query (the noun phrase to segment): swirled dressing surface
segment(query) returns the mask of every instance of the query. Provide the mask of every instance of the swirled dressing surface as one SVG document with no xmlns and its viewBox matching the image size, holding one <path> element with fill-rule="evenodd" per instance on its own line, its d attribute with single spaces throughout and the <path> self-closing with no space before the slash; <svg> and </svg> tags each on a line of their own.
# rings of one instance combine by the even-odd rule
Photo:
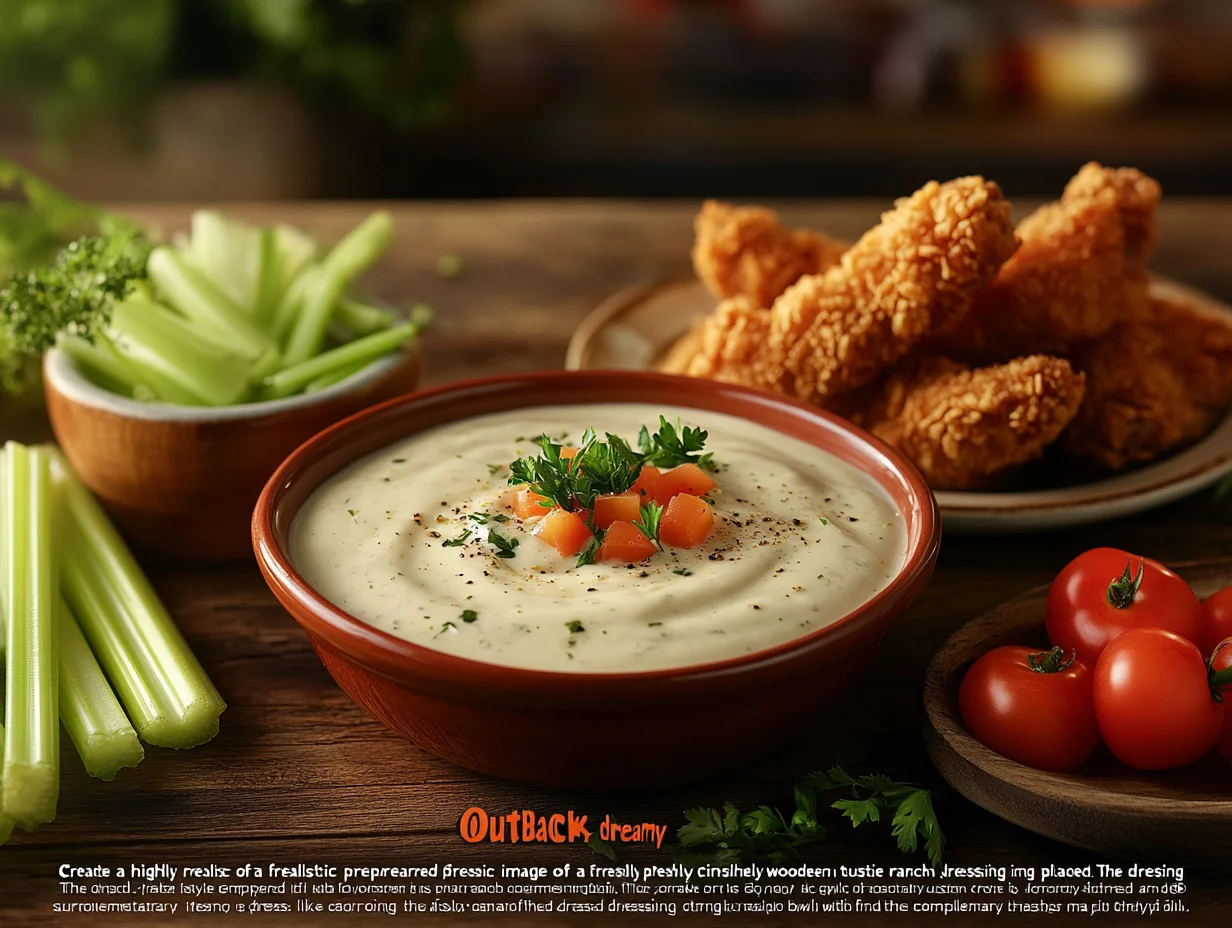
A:
<svg viewBox="0 0 1232 928">
<path fill-rule="evenodd" d="M 805 443 L 743 419 L 700 410 L 633 404 L 590 404 L 530 408 L 462 420 L 402 440 L 349 465 L 320 486 L 306 501 L 292 527 L 292 561 L 305 579 L 323 596 L 366 623 L 423 646 L 489 663 L 568 672 L 638 671 L 691 665 L 755 652 L 806 634 L 851 612 L 885 587 L 901 566 L 905 544 L 903 520 L 882 490 L 858 469 Z M 643 423 L 654 428 L 660 414 L 709 431 L 706 447 L 718 465 L 714 531 L 699 549 L 669 549 L 633 567 L 603 563 L 580 567 L 531 534 L 533 520 L 523 524 L 506 506 L 510 460 L 539 452 L 532 438 L 545 433 L 565 444 L 576 443 L 587 426 L 634 441 Z M 518 542 L 513 557 L 500 557 L 492 533 Z"/>
</svg>

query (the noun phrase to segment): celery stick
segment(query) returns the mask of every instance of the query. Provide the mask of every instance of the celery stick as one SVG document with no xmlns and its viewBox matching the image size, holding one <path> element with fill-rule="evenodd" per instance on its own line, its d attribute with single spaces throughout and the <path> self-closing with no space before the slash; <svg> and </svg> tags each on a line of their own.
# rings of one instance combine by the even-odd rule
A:
<svg viewBox="0 0 1232 928">
<path fill-rule="evenodd" d="M 308 383 L 302 391 L 306 394 L 313 393 L 339 382 L 353 375 L 369 365 L 371 361 L 367 359 L 340 367 L 321 375 Z"/>
<path fill-rule="evenodd" d="M 220 715 L 227 707 L 100 505 L 71 472 L 57 448 L 52 450 L 52 477 L 63 498 L 63 579 L 65 596 L 140 737 L 149 744 L 172 748 L 188 748 L 208 741 L 218 732 Z"/>
<path fill-rule="evenodd" d="M 1 506 L 6 524 L 6 575 L 4 595 L 6 622 L 6 692 L 4 726 L 6 731 L 2 802 L 3 813 L 27 830 L 54 820 L 59 791 L 58 641 L 55 563 L 53 559 L 53 496 L 48 453 L 10 441 L 5 444 L 5 467 Z"/>
<path fill-rule="evenodd" d="M 261 324 L 270 326 L 290 287 L 314 258 L 316 249 L 314 241 L 307 235 L 289 226 L 281 225 L 262 229 L 261 269 L 254 315 Z"/>
<path fill-rule="evenodd" d="M 344 297 L 340 300 L 335 313 L 335 320 L 356 335 L 360 336 L 390 328 L 398 321 L 397 316 L 389 310 Z"/>
<path fill-rule="evenodd" d="M 14 827 L 14 823 L 13 819 L 4 813 L 2 808 L 0 808 L 0 845 L 6 842 L 12 832 Z M 5 752 L 4 750 L 5 732 L 4 726 L 0 723 L 0 792 L 2 792 L 3 786 L 3 772 Z"/>
<path fill-rule="evenodd" d="M 108 335 L 119 352 L 155 391 L 171 402 L 193 404 L 226 405 L 238 402 L 246 394 L 251 364 L 247 359 L 226 351 L 199 337 L 191 324 L 161 305 L 150 302 L 127 300 L 114 306 Z"/>
<path fill-rule="evenodd" d="M 232 350 L 250 360 L 259 356 L 272 346 L 272 340 L 259 329 L 254 320 L 212 283 L 198 268 L 172 249 L 160 246 L 151 253 L 147 267 L 148 274 L 169 304 L 193 322 L 204 334 L 215 342 L 231 346 Z"/>
<path fill-rule="evenodd" d="M 103 388 L 122 395 L 132 395 L 139 384 L 140 378 L 136 372 L 104 337 L 92 343 L 76 336 L 69 335 L 60 337 L 57 346 L 72 358 L 90 380 Z"/>
<path fill-rule="evenodd" d="M 388 211 L 376 211 L 335 245 L 320 264 L 312 286 L 307 288 L 287 340 L 284 357 L 286 363 L 291 366 L 307 360 L 319 352 L 334 310 L 344 291 L 351 281 L 374 263 L 387 249 L 393 233 L 393 221 Z"/>
<path fill-rule="evenodd" d="M 113 779 L 121 768 L 134 767 L 144 758 L 144 752 L 137 735 L 102 672 L 66 602 L 60 599 L 60 634 L 59 679 L 60 718 L 89 775 L 107 781 Z"/>
<path fill-rule="evenodd" d="M 348 368 L 359 362 L 369 363 L 398 348 L 418 333 L 420 326 L 413 321 L 358 339 L 286 368 L 264 379 L 261 395 L 265 400 L 288 396 L 300 391 L 313 381 L 339 369 Z"/>
<path fill-rule="evenodd" d="M 254 311 L 259 286 L 263 230 L 257 228 L 213 210 L 198 210 L 193 212 L 191 219 L 191 234 L 187 246 L 182 253 L 213 285 L 237 307 L 249 312 Z"/>
</svg>

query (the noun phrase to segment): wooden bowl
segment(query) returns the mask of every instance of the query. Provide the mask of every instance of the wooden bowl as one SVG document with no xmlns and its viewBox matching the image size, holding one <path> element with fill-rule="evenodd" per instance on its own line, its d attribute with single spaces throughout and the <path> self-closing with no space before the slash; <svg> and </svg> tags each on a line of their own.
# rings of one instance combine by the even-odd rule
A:
<svg viewBox="0 0 1232 928">
<path fill-rule="evenodd" d="M 112 393 L 88 381 L 66 353 L 53 349 L 43 361 L 47 408 L 55 437 L 79 477 L 100 499 L 127 538 L 150 550 L 192 560 L 230 560 L 251 557 L 250 521 L 254 504 L 270 475 L 289 453 L 320 430 L 370 405 L 413 390 L 419 377 L 420 351 L 417 347 L 382 358 L 345 380 L 317 392 L 271 401 L 223 407 L 194 407 L 146 403 Z"/>
<path fill-rule="evenodd" d="M 253 516 L 253 538 L 259 566 L 276 597 L 305 629 L 324 665 L 341 687 L 371 715 L 432 753 L 467 768 L 521 782 L 572 788 L 633 788 L 689 780 L 747 763 L 792 735 L 870 659 L 882 634 L 913 600 L 929 578 L 939 547 L 939 524 L 933 499 L 918 472 L 888 447 L 843 420 L 787 400 L 743 388 L 657 374 L 549 372 L 467 382 L 390 401 L 332 427 L 297 449 L 269 480 Z M 632 673 L 561 673 L 489 664 L 424 647 L 382 632 L 327 601 L 299 575 L 288 553 L 292 520 L 307 498 L 324 481 L 355 460 L 422 430 L 484 414 L 541 405 L 580 405 L 608 402 L 678 405 L 742 417 L 807 442 L 867 472 L 892 500 L 905 524 L 904 563 L 887 587 L 858 609 L 822 629 L 756 653 L 707 664 Z"/>
<path fill-rule="evenodd" d="M 1215 754 L 1183 769 L 1153 772 L 1137 771 L 1120 764 L 1104 747 L 1076 774 L 1056 774 L 1032 769 L 1005 758 L 974 739 L 962 726 L 957 703 L 958 685 L 972 661 L 992 648 L 1006 644 L 1045 645 L 1044 610 L 1047 587 L 1039 587 L 1011 600 L 960 628 L 933 658 L 925 678 L 924 694 L 926 747 L 937 770 L 963 796 L 1001 818 L 1049 838 L 1106 855 L 1172 861 L 1189 860 L 1207 864 L 1232 862 L 1232 768 Z M 1201 597 L 1232 583 L 1232 560 L 1180 564 L 1178 570 Z"/>
</svg>

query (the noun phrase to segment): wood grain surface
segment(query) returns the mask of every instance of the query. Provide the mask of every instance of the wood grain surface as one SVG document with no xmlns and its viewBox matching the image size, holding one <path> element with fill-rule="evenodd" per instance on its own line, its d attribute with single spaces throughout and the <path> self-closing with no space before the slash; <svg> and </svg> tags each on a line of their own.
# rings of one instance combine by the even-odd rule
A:
<svg viewBox="0 0 1232 928">
<path fill-rule="evenodd" d="M 1207 493 L 1140 517 L 1040 536 L 946 538 L 934 580 L 885 639 L 877 665 L 787 751 L 749 771 L 687 788 L 632 794 L 559 794 L 520 788 L 457 769 L 386 732 L 350 703 L 324 672 L 298 626 L 279 608 L 251 564 L 206 569 L 150 560 L 149 574 L 229 704 L 218 739 L 187 754 L 151 749 L 142 765 L 107 785 L 87 778 L 69 747 L 66 751 L 59 820 L 0 849 L 0 923 L 51 924 L 58 864 L 165 860 L 178 864 L 243 861 L 413 863 L 495 857 L 487 847 L 464 844 L 457 835 L 457 820 L 465 808 L 564 810 L 679 825 L 682 810 L 698 803 L 789 803 L 795 776 L 837 760 L 854 769 L 920 780 L 939 791 L 938 808 L 954 864 L 1089 864 L 1105 859 L 1041 838 L 988 814 L 947 788 L 928 762 L 922 739 L 921 686 L 926 663 L 953 630 L 1009 597 L 1046 581 L 1075 554 L 1096 544 L 1116 544 L 1168 561 L 1232 555 L 1232 501 L 1216 504 Z M 397 304 L 424 300 L 437 310 L 437 322 L 425 340 L 425 384 L 438 384 L 477 375 L 561 366 L 569 334 L 589 309 L 622 286 L 687 272 L 694 203 L 559 202 L 393 205 L 397 228 L 395 248 L 364 282 L 365 289 Z M 1161 210 L 1157 270 L 1232 300 L 1232 202 L 1171 202 Z M 324 239 L 336 238 L 366 214 L 372 203 L 234 207 L 234 212 L 258 221 L 289 221 Z M 829 838 L 806 858 L 825 865 L 900 862 L 888 833 L 836 824 Z M 790 204 L 782 209 L 786 219 L 854 237 L 889 203 Z M 1187 871 L 1186 925 L 1211 924 L 1232 899 L 1227 873 Z M 186 206 L 128 210 L 167 233 L 186 227 L 190 208 Z M 37 412 L 8 407 L 0 419 L 4 433 L 31 436 L 43 428 Z M 444 280 L 434 269 L 442 254 L 458 254 L 465 264 L 458 278 Z M 529 863 L 536 851 L 521 845 L 502 849 L 500 860 Z M 552 855 L 589 863 L 590 852 L 577 846 Z M 900 916 L 863 915 L 860 924 L 890 924 Z M 950 924 L 986 924 L 985 916 L 955 915 Z M 637 748 L 594 744 L 561 749 L 598 751 Z M 590 923 L 586 916 L 554 916 L 553 924 Z M 1051 924 L 1078 924 L 1091 918 L 1056 916 Z M 1130 924 L 1129 916 L 1107 916 L 1100 924 Z"/>
</svg>

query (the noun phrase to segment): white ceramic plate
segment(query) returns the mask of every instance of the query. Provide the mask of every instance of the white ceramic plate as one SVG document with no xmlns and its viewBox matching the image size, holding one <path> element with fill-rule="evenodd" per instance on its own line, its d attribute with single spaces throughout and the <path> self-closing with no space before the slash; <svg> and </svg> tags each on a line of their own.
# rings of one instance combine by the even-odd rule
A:
<svg viewBox="0 0 1232 928">
<path fill-rule="evenodd" d="M 1132 514 L 1165 504 L 1212 485 L 1232 470 L 1232 415 L 1227 415 L 1204 439 L 1174 455 L 1129 472 L 1067 488 L 1010 492 L 936 492 L 946 530 L 968 533 L 1020 532 L 1085 524 Z M 644 369 L 654 366 L 677 339 L 687 332 L 695 319 L 713 309 L 714 299 L 697 280 L 687 279 L 630 288 L 606 300 L 583 321 L 571 339 L 566 359 L 567 369 Z M 1232 308 L 1208 295 L 1172 281 L 1153 279 L 1152 288 L 1157 295 L 1183 300 L 1204 312 L 1232 315 Z"/>
</svg>

